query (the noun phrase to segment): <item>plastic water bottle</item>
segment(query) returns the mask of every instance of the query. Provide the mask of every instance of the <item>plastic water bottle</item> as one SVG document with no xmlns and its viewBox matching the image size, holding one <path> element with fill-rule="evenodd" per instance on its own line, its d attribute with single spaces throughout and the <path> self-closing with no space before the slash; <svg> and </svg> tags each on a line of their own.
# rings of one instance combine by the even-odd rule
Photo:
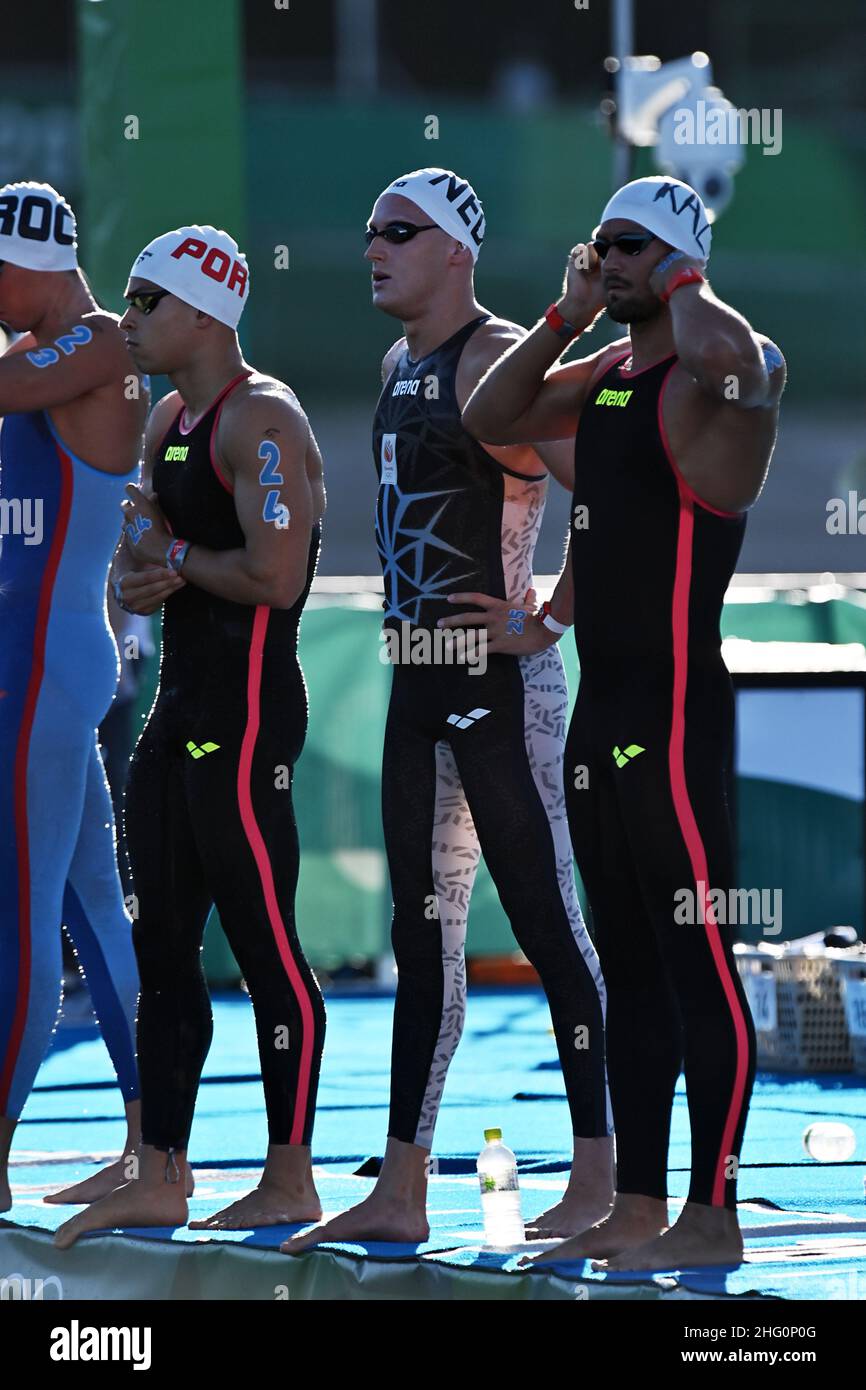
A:
<svg viewBox="0 0 866 1390">
<path fill-rule="evenodd" d="M 851 1158 L 856 1148 L 856 1135 L 849 1125 L 839 1122 L 816 1122 L 807 1127 L 803 1135 L 804 1148 L 809 1156 L 822 1162 L 840 1161 L 844 1162 Z"/>
<path fill-rule="evenodd" d="M 484 1134 L 486 1144 L 479 1155 L 477 1166 L 480 1184 L 485 1236 L 487 1247 L 502 1248 L 525 1243 L 525 1232 L 521 1212 L 517 1165 L 514 1153 L 503 1144 L 501 1129 L 485 1129 Z"/>
</svg>

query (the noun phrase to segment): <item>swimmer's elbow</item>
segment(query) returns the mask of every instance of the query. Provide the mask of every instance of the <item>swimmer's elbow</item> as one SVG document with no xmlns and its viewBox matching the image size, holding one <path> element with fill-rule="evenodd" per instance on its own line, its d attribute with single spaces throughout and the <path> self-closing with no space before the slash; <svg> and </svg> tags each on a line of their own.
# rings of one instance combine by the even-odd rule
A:
<svg viewBox="0 0 866 1390">
<path fill-rule="evenodd" d="M 303 591 L 306 574 L 298 575 L 275 575 L 270 578 L 265 587 L 266 597 L 260 601 L 275 609 L 291 609 L 297 602 Z"/>
<path fill-rule="evenodd" d="M 245 568 L 245 577 L 249 593 L 247 601 L 259 606 L 278 608 L 291 607 L 291 601 L 288 596 L 288 587 L 285 575 L 274 569 L 257 566 L 253 568 L 248 565 Z"/>
<path fill-rule="evenodd" d="M 300 593 L 300 589 L 288 585 L 283 581 L 275 581 L 264 586 L 259 602 L 265 606 L 275 609 L 288 609 L 292 607 Z"/>
</svg>

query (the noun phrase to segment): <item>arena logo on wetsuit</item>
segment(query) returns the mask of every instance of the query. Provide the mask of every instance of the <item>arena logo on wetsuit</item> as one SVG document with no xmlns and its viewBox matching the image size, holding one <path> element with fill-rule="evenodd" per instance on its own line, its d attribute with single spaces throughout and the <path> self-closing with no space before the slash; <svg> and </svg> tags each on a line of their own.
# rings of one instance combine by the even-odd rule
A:
<svg viewBox="0 0 866 1390">
<path fill-rule="evenodd" d="M 264 440 L 259 444 L 258 457 L 265 461 L 259 475 L 259 483 L 268 489 L 262 512 L 262 518 L 265 522 L 272 523 L 279 529 L 287 529 L 290 518 L 290 511 L 279 499 L 279 485 L 285 482 L 282 473 L 278 471 L 281 457 L 279 447 L 272 440 Z"/>
<path fill-rule="evenodd" d="M 599 393 L 594 402 L 595 405 L 626 407 L 633 393 L 633 390 L 615 390 L 604 387 Z"/>
<path fill-rule="evenodd" d="M 40 369 L 55 364 L 61 360 L 61 355 L 70 356 L 75 352 L 76 348 L 84 345 L 92 340 L 93 336 L 92 332 L 84 323 L 75 326 L 71 333 L 63 335 L 56 340 L 53 347 L 48 347 L 26 352 L 26 357 L 34 365 Z"/>
</svg>

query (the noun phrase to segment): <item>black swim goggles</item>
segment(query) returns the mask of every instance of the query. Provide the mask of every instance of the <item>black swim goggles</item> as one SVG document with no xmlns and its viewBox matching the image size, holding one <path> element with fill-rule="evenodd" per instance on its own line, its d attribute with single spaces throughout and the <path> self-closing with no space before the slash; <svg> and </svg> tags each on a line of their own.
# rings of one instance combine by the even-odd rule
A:
<svg viewBox="0 0 866 1390">
<path fill-rule="evenodd" d="M 416 235 L 425 230 L 437 229 L 436 224 L 427 224 L 419 225 L 404 221 L 393 221 L 379 231 L 371 224 L 364 232 L 365 243 L 369 247 L 377 236 L 381 236 L 385 240 L 391 244 L 400 245 L 413 239 Z"/>
<path fill-rule="evenodd" d="M 645 233 L 624 233 L 611 239 L 596 237 L 590 243 L 602 262 L 605 259 L 610 249 L 614 247 L 630 256 L 638 256 L 655 238 L 655 234 L 651 232 Z"/>
<path fill-rule="evenodd" d="M 154 291 L 144 291 L 132 292 L 125 296 L 128 303 L 138 311 L 145 315 L 150 315 L 159 301 L 171 292 L 164 290 L 156 290 Z"/>
</svg>

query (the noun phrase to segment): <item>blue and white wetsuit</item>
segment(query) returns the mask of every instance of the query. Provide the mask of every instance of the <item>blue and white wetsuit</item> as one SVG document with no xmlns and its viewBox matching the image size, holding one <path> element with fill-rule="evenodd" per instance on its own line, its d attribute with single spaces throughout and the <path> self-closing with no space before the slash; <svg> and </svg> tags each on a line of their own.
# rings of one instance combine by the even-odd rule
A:
<svg viewBox="0 0 866 1390">
<path fill-rule="evenodd" d="M 0 1115 L 19 1117 L 51 1039 L 62 991 L 61 926 L 63 922 L 73 938 L 125 1102 L 138 1098 L 134 1032 L 139 979 L 116 861 L 114 819 L 96 732 L 114 697 L 118 676 L 118 652 L 108 624 L 105 599 L 107 572 L 118 535 L 125 486 L 137 478 L 137 468 L 122 477 L 97 470 L 78 457 L 61 441 L 46 410 L 7 415 L 0 431 Z"/>
</svg>

